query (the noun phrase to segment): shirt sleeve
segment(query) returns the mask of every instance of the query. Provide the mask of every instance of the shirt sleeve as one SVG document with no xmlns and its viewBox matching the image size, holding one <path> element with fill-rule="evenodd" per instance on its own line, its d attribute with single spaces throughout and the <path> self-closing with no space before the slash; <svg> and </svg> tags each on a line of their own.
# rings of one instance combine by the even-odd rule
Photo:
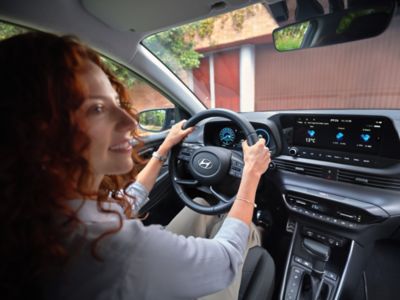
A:
<svg viewBox="0 0 400 300">
<path fill-rule="evenodd" d="M 132 207 L 135 212 L 138 212 L 140 209 L 148 199 L 149 192 L 140 182 L 136 181 L 128 187 L 125 190 L 128 196 L 130 196 L 134 199 L 132 202 Z"/>
<path fill-rule="evenodd" d="M 126 277 L 124 281 L 136 287 L 136 295 L 139 290 L 146 291 L 142 298 L 151 299 L 193 299 L 214 293 L 227 287 L 235 277 L 243 260 L 249 234 L 249 227 L 243 222 L 234 218 L 226 218 L 217 235 L 212 239 L 186 237 L 172 233 L 159 226 L 144 226 L 139 220 L 127 220 L 121 234 L 132 235 L 132 251 L 126 259 Z"/>
</svg>

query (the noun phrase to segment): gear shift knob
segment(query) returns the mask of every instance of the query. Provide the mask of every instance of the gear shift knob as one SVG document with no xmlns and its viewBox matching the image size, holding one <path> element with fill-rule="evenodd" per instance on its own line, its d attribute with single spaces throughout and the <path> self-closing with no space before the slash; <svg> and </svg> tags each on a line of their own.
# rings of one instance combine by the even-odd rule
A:
<svg viewBox="0 0 400 300">
<path fill-rule="evenodd" d="M 328 260 L 329 260 L 331 248 L 319 242 L 306 238 L 303 241 L 303 246 L 308 253 L 312 256 L 313 264 L 313 271 L 314 271 L 319 274 L 323 274 L 325 270 L 325 265 Z"/>
</svg>

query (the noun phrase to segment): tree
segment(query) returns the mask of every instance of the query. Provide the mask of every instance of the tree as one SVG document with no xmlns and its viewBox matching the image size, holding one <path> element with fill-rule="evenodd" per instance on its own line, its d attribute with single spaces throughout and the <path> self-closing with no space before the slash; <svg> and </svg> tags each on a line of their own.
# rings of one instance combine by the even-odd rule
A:
<svg viewBox="0 0 400 300">
<path fill-rule="evenodd" d="M 136 82 L 140 81 L 133 73 L 132 71 L 131 71 L 127 68 L 117 63 L 106 57 L 102 56 L 101 55 L 101 60 L 106 67 L 108 69 L 117 77 L 119 81 L 120 81 L 127 87 L 132 87 Z"/>
<path fill-rule="evenodd" d="M 195 38 L 204 39 L 212 36 L 214 28 L 214 24 L 217 19 L 223 20 L 223 25 L 229 18 L 233 27 L 237 32 L 242 31 L 245 20 L 255 15 L 256 13 L 254 6 L 244 8 L 225 14 L 209 18 L 175 28 L 150 36 L 143 41 L 143 44 L 175 73 L 177 73 L 183 69 L 188 70 L 199 67 L 200 61 L 203 55 L 195 50 Z"/>
<path fill-rule="evenodd" d="M 2 40 L 11 37 L 15 35 L 21 34 L 27 32 L 28 32 L 28 30 L 22 27 L 16 26 L 15 25 L 3 22 L 0 22 L 0 40 Z"/>
<path fill-rule="evenodd" d="M 189 37 L 194 29 L 193 25 L 186 25 L 153 35 L 145 39 L 143 43 L 148 48 L 162 61 L 172 70 L 174 71 L 182 69 L 191 69 L 199 66 L 202 55 L 194 50 L 194 44 Z M 171 51 L 166 51 L 167 49 Z"/>
</svg>

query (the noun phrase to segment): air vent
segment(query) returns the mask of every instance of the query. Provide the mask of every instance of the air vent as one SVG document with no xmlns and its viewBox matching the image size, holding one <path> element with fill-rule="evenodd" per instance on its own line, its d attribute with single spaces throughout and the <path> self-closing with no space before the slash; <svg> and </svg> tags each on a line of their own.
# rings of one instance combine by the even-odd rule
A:
<svg viewBox="0 0 400 300">
<path fill-rule="evenodd" d="M 282 170 L 301 174 L 343 182 L 384 189 L 388 189 L 400 191 L 400 178 L 376 175 L 338 169 L 327 168 L 298 162 L 275 159 L 274 161 L 276 166 L 278 170 Z"/>
<path fill-rule="evenodd" d="M 275 163 L 278 169 L 281 170 L 303 174 L 316 177 L 320 177 L 323 178 L 323 171 L 322 167 L 303 163 L 287 161 L 279 160 L 274 160 Z"/>
<path fill-rule="evenodd" d="M 341 182 L 345 182 L 378 188 L 390 189 L 395 190 L 400 190 L 400 178 L 396 178 L 384 176 L 379 176 L 350 171 L 342 170 L 338 170 L 337 176 L 338 174 L 337 180 Z"/>
</svg>

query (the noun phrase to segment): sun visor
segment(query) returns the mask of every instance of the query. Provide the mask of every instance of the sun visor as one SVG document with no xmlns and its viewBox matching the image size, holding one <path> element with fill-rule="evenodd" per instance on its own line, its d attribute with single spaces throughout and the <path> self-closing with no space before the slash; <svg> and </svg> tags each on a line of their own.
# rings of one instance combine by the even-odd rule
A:
<svg viewBox="0 0 400 300">
<path fill-rule="evenodd" d="M 260 1 L 248 0 L 225 0 L 221 1 L 217 0 L 146 0 L 142 1 L 134 0 L 81 0 L 82 6 L 91 14 L 113 28 L 121 30 L 127 30 L 139 32 L 152 32 L 172 26 L 199 19 L 204 17 L 216 15 Z"/>
</svg>

